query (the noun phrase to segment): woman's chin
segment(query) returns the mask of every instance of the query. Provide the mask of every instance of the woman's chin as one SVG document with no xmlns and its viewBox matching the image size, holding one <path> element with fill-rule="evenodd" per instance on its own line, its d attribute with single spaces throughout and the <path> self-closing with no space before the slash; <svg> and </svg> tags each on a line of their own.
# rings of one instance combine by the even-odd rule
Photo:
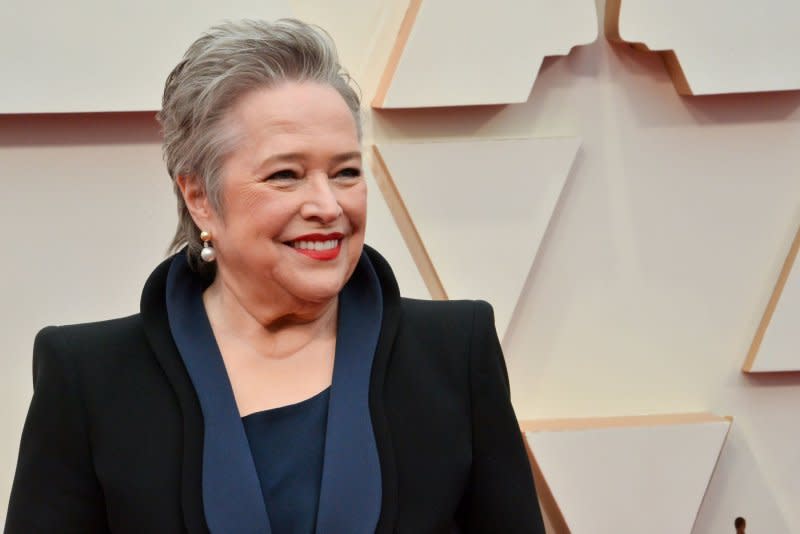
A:
<svg viewBox="0 0 800 534">
<path fill-rule="evenodd" d="M 295 297 L 302 301 L 317 304 L 323 304 L 337 297 L 344 285 L 340 280 L 335 281 L 320 281 L 316 283 L 303 284 L 302 286 L 294 288 L 291 292 Z"/>
</svg>

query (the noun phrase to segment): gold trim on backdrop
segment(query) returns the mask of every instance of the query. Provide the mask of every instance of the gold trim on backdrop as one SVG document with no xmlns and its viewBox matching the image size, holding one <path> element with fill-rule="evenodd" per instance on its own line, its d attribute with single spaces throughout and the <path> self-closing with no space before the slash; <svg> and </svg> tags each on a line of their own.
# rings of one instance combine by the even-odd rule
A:
<svg viewBox="0 0 800 534">
<path fill-rule="evenodd" d="M 559 431 L 570 431 L 587 429 L 622 428 L 687 424 L 694 424 L 727 421 L 732 421 L 732 417 L 720 416 L 705 412 L 693 413 L 663 414 L 654 415 L 577 418 L 529 420 L 521 421 L 520 425 L 522 432 Z"/>
<path fill-rule="evenodd" d="M 553 494 L 545 480 L 543 473 L 538 463 L 533 454 L 527 439 L 523 439 L 524 444 L 532 470 L 536 491 L 543 517 L 549 528 L 547 531 L 550 534 L 571 534 L 562 512 Z"/>
<path fill-rule="evenodd" d="M 706 484 L 702 500 L 698 508 L 702 507 L 709 486 L 718 465 L 721 454 L 728 437 L 733 420 L 732 416 L 720 416 L 706 412 L 692 413 L 660 414 L 655 415 L 549 419 L 520 421 L 520 426 L 531 467 L 540 504 L 545 519 L 548 523 L 548 531 L 552 534 L 570 534 L 570 529 L 563 513 L 546 479 L 529 443 L 527 433 L 552 432 L 562 432 L 619 428 L 633 428 L 726 422 L 728 426 L 709 478 Z"/>
<path fill-rule="evenodd" d="M 387 92 L 392 82 L 400 60 L 409 38 L 411 32 L 422 4 L 422 0 L 411 0 L 400 27 L 397 38 L 380 81 L 374 98 L 372 102 L 372 108 L 379 108 L 383 107 Z"/>
<path fill-rule="evenodd" d="M 800 227 L 798 231 L 785 261 L 779 277 L 765 311 L 761 322 L 757 330 L 746 359 L 741 370 L 746 373 L 757 373 L 760 371 L 753 371 L 752 369 L 765 334 L 773 316 L 777 305 L 787 282 L 800 248 Z"/>
<path fill-rule="evenodd" d="M 432 298 L 436 300 L 447 300 L 448 297 L 444 287 L 410 214 L 397 188 L 394 180 L 377 146 L 373 145 L 372 169 L 375 180 L 386 202 L 398 228 Z"/>
<path fill-rule="evenodd" d="M 621 8 L 621 0 L 607 0 L 605 8 L 604 25 L 604 32 L 608 40 L 616 42 L 625 42 L 620 33 L 619 28 L 619 19 Z"/>
<path fill-rule="evenodd" d="M 621 34 L 619 23 L 622 0 L 607 0 L 605 12 L 604 29 L 607 41 L 628 45 L 637 50 L 644 52 L 652 52 L 658 54 L 671 78 L 678 94 L 685 95 L 694 95 L 674 50 L 651 50 L 645 43 L 639 42 L 627 41 Z"/>
</svg>

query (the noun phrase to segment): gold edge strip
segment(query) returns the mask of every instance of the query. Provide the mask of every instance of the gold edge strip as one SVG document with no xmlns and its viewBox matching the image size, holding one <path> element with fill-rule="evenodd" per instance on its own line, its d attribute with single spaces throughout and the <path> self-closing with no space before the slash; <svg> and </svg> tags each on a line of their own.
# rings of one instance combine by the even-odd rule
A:
<svg viewBox="0 0 800 534">
<path fill-rule="evenodd" d="M 378 186 L 385 200 L 416 265 L 432 297 L 437 300 L 447 300 L 448 296 L 411 216 L 403 200 L 377 145 L 372 145 L 373 155 L 373 172 Z"/>
<path fill-rule="evenodd" d="M 705 412 L 696 413 L 661 414 L 653 415 L 586 418 L 573 418 L 530 420 L 520 422 L 520 426 L 523 432 L 588 430 L 598 429 L 676 425 L 681 424 L 693 424 L 725 421 L 730 422 L 730 418 Z"/>
<path fill-rule="evenodd" d="M 402 22 L 393 48 L 388 60 L 374 97 L 372 103 L 372 108 L 382 108 L 384 104 L 386 96 L 394 78 L 401 57 L 405 49 L 413 27 L 422 4 L 422 0 L 411 0 Z"/>
<path fill-rule="evenodd" d="M 765 334 L 792 270 L 800 249 L 800 227 L 798 230 L 784 264 L 760 323 L 755 335 L 742 369 L 746 373 L 755 372 L 752 369 Z"/>
</svg>

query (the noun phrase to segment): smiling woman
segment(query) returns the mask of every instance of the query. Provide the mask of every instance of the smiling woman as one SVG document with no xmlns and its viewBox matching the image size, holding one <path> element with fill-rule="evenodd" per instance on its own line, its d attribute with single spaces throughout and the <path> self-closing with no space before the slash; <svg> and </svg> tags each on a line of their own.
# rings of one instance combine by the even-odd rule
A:
<svg viewBox="0 0 800 534">
<path fill-rule="evenodd" d="M 271 323 L 287 310 L 311 316 L 319 313 L 318 306 L 335 304 L 335 297 L 349 278 L 362 251 L 366 221 L 366 185 L 361 174 L 361 161 L 356 123 L 340 95 L 332 87 L 318 83 L 288 81 L 275 87 L 255 90 L 243 96 L 229 111 L 227 127 L 235 130 L 234 136 L 238 141 L 224 160 L 221 170 L 220 199 L 223 213 L 217 213 L 206 195 L 203 182 L 192 175 L 178 175 L 177 182 L 192 218 L 200 228 L 210 232 L 217 255 L 218 275 L 208 290 L 212 302 L 233 302 L 221 296 L 227 290 L 237 294 L 235 301 L 261 324 Z M 332 239 L 337 243 L 333 254 L 316 249 Z"/>
<path fill-rule="evenodd" d="M 245 21 L 216 27 L 195 42 L 168 78 L 159 119 L 164 127 L 164 155 L 176 189 L 180 220 L 174 243 L 176 253 L 157 267 L 143 288 L 140 313 L 121 319 L 41 330 L 34 347 L 34 395 L 24 430 L 5 532 L 10 534 L 36 532 L 261 532 L 265 533 L 474 532 L 533 533 L 544 532 L 528 463 L 509 397 L 508 380 L 489 305 L 479 302 L 432 302 L 401 299 L 391 268 L 377 252 L 364 245 L 367 192 L 361 169 L 359 99 L 339 65 L 333 45 L 324 31 L 292 19 L 270 23 Z"/>
</svg>

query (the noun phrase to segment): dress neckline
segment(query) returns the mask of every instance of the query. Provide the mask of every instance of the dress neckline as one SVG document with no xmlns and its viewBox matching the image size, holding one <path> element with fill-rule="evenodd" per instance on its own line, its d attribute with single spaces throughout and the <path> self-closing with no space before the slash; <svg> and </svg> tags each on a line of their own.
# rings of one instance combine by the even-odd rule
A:
<svg viewBox="0 0 800 534">
<path fill-rule="evenodd" d="M 242 421 L 246 422 L 253 419 L 277 417 L 278 416 L 287 416 L 304 411 L 318 402 L 326 402 L 330 395 L 331 385 L 321 391 L 305 399 L 298 402 L 259 411 L 253 412 L 241 417 Z"/>
</svg>

